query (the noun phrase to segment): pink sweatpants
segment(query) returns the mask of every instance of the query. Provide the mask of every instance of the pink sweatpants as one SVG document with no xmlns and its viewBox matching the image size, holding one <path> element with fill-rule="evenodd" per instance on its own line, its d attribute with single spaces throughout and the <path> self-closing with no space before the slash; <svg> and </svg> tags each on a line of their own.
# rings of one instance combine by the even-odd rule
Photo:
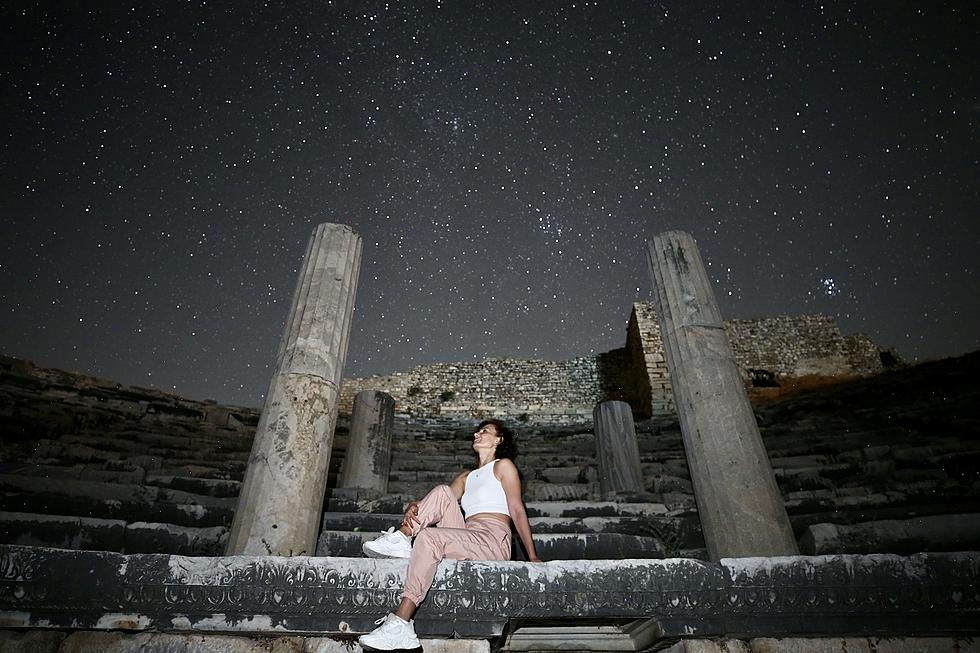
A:
<svg viewBox="0 0 980 653">
<path fill-rule="evenodd" d="M 509 560 L 511 552 L 511 530 L 509 524 L 489 516 L 477 514 L 464 521 L 459 505 L 449 486 L 441 485 L 434 488 L 419 502 L 418 525 L 413 525 L 414 542 L 407 572 L 403 596 L 411 600 L 418 606 L 425 597 L 432 583 L 439 561 L 445 558 L 464 560 Z"/>
</svg>

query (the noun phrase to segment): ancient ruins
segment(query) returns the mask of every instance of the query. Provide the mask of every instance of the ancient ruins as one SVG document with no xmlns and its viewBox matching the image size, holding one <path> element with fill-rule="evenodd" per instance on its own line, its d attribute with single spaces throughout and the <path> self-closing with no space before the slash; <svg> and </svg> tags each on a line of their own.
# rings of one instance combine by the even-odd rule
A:
<svg viewBox="0 0 980 653">
<path fill-rule="evenodd" d="M 369 377 L 345 379 L 341 393 L 340 410 L 350 412 L 354 396 L 362 390 L 381 390 L 395 397 L 396 411 L 417 417 L 464 419 L 495 416 L 535 423 L 579 423 L 590 420 L 595 404 L 612 399 L 629 402 L 638 418 L 674 412 L 674 407 L 665 353 L 653 302 L 635 303 L 628 318 L 625 346 L 598 355 L 563 361 L 504 359 L 424 365 L 407 371 Z M 874 374 L 884 370 L 883 358 L 894 362 L 894 354 L 881 348 L 864 334 L 844 336 L 833 318 L 821 315 L 801 315 L 749 320 L 730 320 L 723 322 L 744 382 L 757 393 L 766 393 L 782 380 L 812 377 L 838 378 Z"/>
<path fill-rule="evenodd" d="M 652 330 L 652 307 L 634 306 L 625 349 L 572 362 L 488 361 L 482 365 L 511 366 L 511 388 L 467 385 L 476 368 L 448 365 L 370 380 L 340 381 L 359 259 L 356 235 L 328 224 L 313 235 L 264 411 L 202 402 L 0 358 L 0 649 L 15 651 L 344 651 L 395 603 L 407 562 L 362 558 L 360 544 L 399 521 L 404 504 L 468 466 L 473 419 L 506 410 L 519 433 L 525 497 L 542 564 L 525 563 L 519 546 L 508 562 L 444 561 L 415 621 L 427 651 L 646 650 L 673 651 L 969 651 L 980 624 L 980 500 L 977 398 L 980 354 L 882 372 L 880 351 L 864 337 L 843 338 L 831 319 L 812 317 L 723 324 L 697 268 L 696 246 L 684 233 L 657 236 L 648 250 L 663 324 Z M 835 385 L 750 402 L 754 373 L 769 383 L 812 374 L 841 377 Z"/>
</svg>

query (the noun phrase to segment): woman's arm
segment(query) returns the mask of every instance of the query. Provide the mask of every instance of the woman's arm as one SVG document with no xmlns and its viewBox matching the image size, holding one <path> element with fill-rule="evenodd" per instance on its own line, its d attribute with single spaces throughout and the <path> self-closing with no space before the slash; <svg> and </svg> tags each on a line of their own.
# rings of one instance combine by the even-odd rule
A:
<svg viewBox="0 0 980 653">
<path fill-rule="evenodd" d="M 457 476 L 449 486 L 458 502 L 460 500 L 465 490 L 466 479 L 470 471 L 466 471 Z"/>
<path fill-rule="evenodd" d="M 516 467 L 511 460 L 504 458 L 497 461 L 494 468 L 495 475 L 500 481 L 505 493 L 511 518 L 531 562 L 541 562 L 536 552 L 531 530 L 522 497 L 520 478 Z"/>
</svg>

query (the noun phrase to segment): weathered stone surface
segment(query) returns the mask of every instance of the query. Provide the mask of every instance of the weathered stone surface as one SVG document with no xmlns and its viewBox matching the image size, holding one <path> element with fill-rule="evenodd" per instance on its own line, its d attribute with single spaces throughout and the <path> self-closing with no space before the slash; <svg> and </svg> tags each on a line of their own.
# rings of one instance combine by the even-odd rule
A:
<svg viewBox="0 0 980 653">
<path fill-rule="evenodd" d="M 713 640 L 699 639 L 684 639 L 675 643 L 668 648 L 663 649 L 661 653 L 750 653 L 750 649 L 749 644 L 740 640 L 732 639 Z"/>
<path fill-rule="evenodd" d="M 283 337 L 274 374 L 256 433 L 249 463 L 226 549 L 231 554 L 274 555 L 302 555 L 314 552 L 327 478 L 337 407 L 337 401 L 347 349 L 360 262 L 361 240 L 348 226 L 321 223 L 310 240 Z"/>
<path fill-rule="evenodd" d="M 786 637 L 788 638 L 756 638 L 749 641 L 749 650 L 753 653 L 955 653 L 978 650 L 977 642 L 971 638 L 938 637 L 862 638 L 855 637 L 823 638 Z"/>
<path fill-rule="evenodd" d="M 433 588 L 416 615 L 417 630 L 424 635 L 457 633 L 466 637 L 499 636 L 509 620 L 600 619 L 655 618 L 664 636 L 783 636 L 801 633 L 934 634 L 976 633 L 980 610 L 980 594 L 976 594 L 980 554 L 933 554 L 904 557 L 888 555 L 725 559 L 719 565 L 692 560 L 557 561 L 545 563 L 444 561 L 438 568 Z M 408 561 L 400 560 L 252 556 L 210 558 L 158 555 L 130 555 L 0 546 L 0 627 L 248 632 L 282 634 L 311 632 L 340 634 L 367 630 L 397 603 Z"/>
<path fill-rule="evenodd" d="M 693 238 L 682 232 L 669 232 L 659 235 L 649 244 L 648 259 L 681 428 L 709 557 L 714 560 L 730 556 L 795 554 L 797 546 L 766 451 L 727 338 L 711 286 Z"/>
<path fill-rule="evenodd" d="M 47 633 L 34 631 L 26 635 L 57 635 L 64 642 L 59 650 L 57 642 L 51 649 L 10 648 L 9 653 L 293 653 L 352 653 L 360 650 L 356 645 L 356 637 L 351 634 L 340 634 L 332 637 L 270 636 L 248 636 L 213 634 L 141 633 L 82 631 L 70 634 L 67 638 L 62 633 Z M 489 641 L 484 640 L 466 640 L 422 639 L 422 648 L 428 653 L 490 653 Z M 4 647 L 4 631 L 0 631 L 0 651 L 8 653 L 8 649 Z"/>
<path fill-rule="evenodd" d="M 0 650 L 4 653 L 59 653 L 59 648 L 66 637 L 64 633 L 55 631 L 34 631 L 20 632 L 4 630 L 0 630 Z"/>
<path fill-rule="evenodd" d="M 633 651 L 646 650 L 656 642 L 660 636 L 660 629 L 655 619 L 639 619 L 617 624 L 587 625 L 570 624 L 543 626 L 534 625 L 520 626 L 508 635 L 501 651 L 571 651 L 583 653 L 589 651 Z"/>
<path fill-rule="evenodd" d="M 306 653 L 312 650 L 302 637 L 250 637 L 210 634 L 204 637 L 197 634 L 103 632 L 74 632 L 67 637 L 58 653 Z"/>
<path fill-rule="evenodd" d="M 614 533 L 574 532 L 547 533 L 535 532 L 533 537 L 539 557 L 545 560 L 593 560 L 667 557 L 668 549 L 677 554 L 678 548 L 670 549 L 663 537 L 652 537 L 652 529 L 644 535 Z M 377 530 L 361 531 L 348 531 L 324 530 L 319 534 L 316 556 L 362 557 L 362 544 L 379 536 Z M 515 537 L 513 543 L 515 556 L 520 549 Z M 388 528 L 399 523 L 397 519 L 388 524 Z"/>
<path fill-rule="evenodd" d="M 131 521 L 157 521 L 189 526 L 211 526 L 228 525 L 233 515 L 234 499 L 202 496 L 180 491 L 150 486 L 0 474 L 0 490 L 3 494 L 2 505 L 13 512 L 52 512 L 56 514 L 86 516 L 95 510 L 103 517 Z"/>
<path fill-rule="evenodd" d="M 593 415 L 597 458 L 599 465 L 599 483 L 602 494 L 621 492 L 641 492 L 644 488 L 643 478 L 640 466 L 640 458 L 637 442 L 637 437 L 630 405 L 621 401 L 605 401 L 596 406 Z"/>
<path fill-rule="evenodd" d="M 340 475 L 339 488 L 362 488 L 376 491 L 382 494 L 387 492 L 391 459 L 391 443 L 394 415 L 394 400 L 389 394 L 378 391 L 361 391 L 355 398 L 351 420 L 349 442 Z"/>
<path fill-rule="evenodd" d="M 825 638 L 807 637 L 788 637 L 784 638 L 758 638 L 747 640 L 725 638 L 712 640 L 700 639 L 683 639 L 664 649 L 657 649 L 662 653 L 957 653 L 978 650 L 976 641 L 972 638 L 946 637 L 912 637 L 890 638 L 829 637 Z"/>
<path fill-rule="evenodd" d="M 883 520 L 850 525 L 827 523 L 815 524 L 808 527 L 800 539 L 801 550 L 808 555 L 817 555 L 831 552 L 854 553 L 884 552 L 905 554 L 925 551 L 974 550 L 980 549 L 980 513 L 923 516 L 902 520 Z"/>
</svg>

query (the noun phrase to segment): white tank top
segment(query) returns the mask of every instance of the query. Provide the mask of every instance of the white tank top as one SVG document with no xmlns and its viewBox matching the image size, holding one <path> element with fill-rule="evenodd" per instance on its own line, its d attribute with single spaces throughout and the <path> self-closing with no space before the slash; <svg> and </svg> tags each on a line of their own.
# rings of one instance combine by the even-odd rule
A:
<svg viewBox="0 0 980 653">
<path fill-rule="evenodd" d="M 496 477 L 493 471 L 497 459 L 471 472 L 466 477 L 464 492 L 461 498 L 461 507 L 467 517 L 486 512 L 499 513 L 510 516 L 506 496 L 501 483 Z"/>
</svg>

